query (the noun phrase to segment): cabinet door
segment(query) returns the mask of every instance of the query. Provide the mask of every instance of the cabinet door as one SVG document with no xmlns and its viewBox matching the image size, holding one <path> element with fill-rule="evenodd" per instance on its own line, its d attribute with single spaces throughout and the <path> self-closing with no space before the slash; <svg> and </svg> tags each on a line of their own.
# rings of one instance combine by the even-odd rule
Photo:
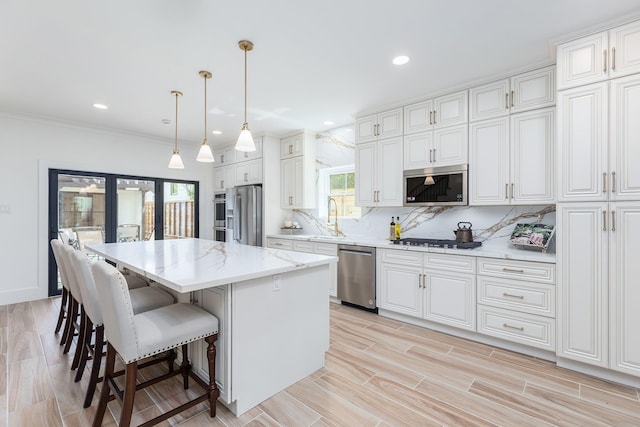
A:
<svg viewBox="0 0 640 427">
<path fill-rule="evenodd" d="M 640 22 L 637 21 L 617 28 L 610 31 L 609 36 L 610 68 L 609 77 L 615 78 L 640 72 Z"/>
<path fill-rule="evenodd" d="M 421 285 L 422 277 L 422 269 L 418 267 L 403 266 L 391 264 L 380 263 L 380 288 L 381 294 L 377 301 L 380 308 L 412 316 L 418 317 L 422 317 L 422 298 L 423 298 Z"/>
<path fill-rule="evenodd" d="M 432 100 L 426 101 L 410 105 L 404 107 L 404 134 L 407 135 L 415 133 L 427 131 L 433 129 L 432 116 L 433 104 Z"/>
<path fill-rule="evenodd" d="M 295 158 L 291 158 L 287 159 L 281 160 L 281 208 L 294 208 L 295 189 L 296 187 L 295 176 Z"/>
<path fill-rule="evenodd" d="M 468 106 L 468 95 L 467 90 L 440 97 L 434 99 L 434 103 L 433 122 L 436 128 L 468 123 L 468 118 L 467 114 Z"/>
<path fill-rule="evenodd" d="M 214 191 L 217 192 L 225 191 L 224 181 L 225 179 L 225 172 L 224 167 L 217 167 L 215 168 L 214 169 Z"/>
<path fill-rule="evenodd" d="M 469 106 L 469 122 L 474 121 L 481 120 L 503 116 L 509 114 L 509 98 L 510 84 L 509 79 L 504 79 L 499 81 L 473 88 L 469 90 L 470 105 Z"/>
<path fill-rule="evenodd" d="M 263 145 L 262 141 L 263 137 L 254 137 L 254 143 L 256 147 L 256 150 L 252 152 L 235 152 L 235 161 L 238 162 L 260 158 L 262 158 L 262 145 Z"/>
<path fill-rule="evenodd" d="M 607 32 L 603 32 L 566 43 L 559 46 L 557 52 L 558 91 L 560 90 L 605 80 L 608 74 L 608 36 Z"/>
<path fill-rule="evenodd" d="M 610 200 L 640 200 L 640 76 L 635 75 L 611 81 L 610 92 L 611 96 L 610 111 L 610 149 L 609 154 Z"/>
<path fill-rule="evenodd" d="M 475 331 L 476 327 L 476 294 L 475 275 L 449 273 L 433 271 L 427 271 L 425 275 L 424 312 L 424 319 L 464 329 Z"/>
<path fill-rule="evenodd" d="M 355 197 L 357 206 L 374 206 L 378 199 L 375 187 L 375 175 L 377 167 L 377 152 L 375 141 L 368 143 L 355 145 Z"/>
<path fill-rule="evenodd" d="M 432 150 L 433 132 L 429 131 L 406 136 L 405 135 L 403 144 L 404 152 L 404 169 L 407 170 L 428 168 L 432 166 Z"/>
<path fill-rule="evenodd" d="M 558 193 L 558 201 L 597 201 L 606 200 L 607 196 L 606 192 L 607 171 L 608 93 L 606 82 L 559 92 L 557 111 L 558 130 L 557 131 L 559 148 L 558 152 L 558 176 L 559 180 Z"/>
<path fill-rule="evenodd" d="M 373 141 L 377 139 L 377 125 L 377 115 L 374 114 L 356 119 L 355 124 L 355 140 L 356 144 L 361 143 Z"/>
<path fill-rule="evenodd" d="M 304 195 L 305 183 L 304 158 L 303 156 L 291 158 L 293 162 L 294 177 L 293 194 L 293 208 L 308 208 L 304 205 L 305 201 Z"/>
<path fill-rule="evenodd" d="M 255 160 L 240 162 L 235 165 L 235 185 L 243 185 L 258 184 L 262 183 L 262 159 L 255 159 Z"/>
<path fill-rule="evenodd" d="M 469 205 L 504 205 L 509 203 L 509 164 L 510 160 L 509 147 L 509 117 L 499 118 L 470 124 L 469 163 Z"/>
<path fill-rule="evenodd" d="M 403 108 L 397 108 L 392 110 L 386 111 L 378 114 L 378 130 L 377 135 L 379 139 L 402 136 L 403 132 Z"/>
<path fill-rule="evenodd" d="M 227 188 L 231 188 L 235 186 L 236 185 L 235 180 L 235 169 L 234 165 L 228 165 L 223 167 L 224 175 L 224 187 Z"/>
<path fill-rule="evenodd" d="M 304 134 L 298 134 L 281 140 L 281 159 L 284 159 L 292 157 L 300 156 L 304 154 Z"/>
<path fill-rule="evenodd" d="M 394 138 L 378 141 L 377 156 L 376 187 L 378 191 L 378 206 L 402 206 L 403 202 L 403 155 L 402 138 Z"/>
<path fill-rule="evenodd" d="M 432 166 L 442 166 L 466 164 L 468 160 L 468 125 L 462 125 L 450 127 L 442 129 L 436 129 L 434 132 L 433 150 L 432 155 L 433 161 Z"/>
<path fill-rule="evenodd" d="M 554 203 L 554 183 L 555 167 L 554 158 L 555 108 L 546 109 L 523 113 L 511 116 L 511 173 L 513 189 L 511 202 L 515 204 L 543 204 Z"/>
<path fill-rule="evenodd" d="M 611 303 L 611 368 L 620 371 L 640 377 L 640 342 L 637 329 L 640 324 L 640 286 L 638 286 L 638 277 L 640 277 L 640 264 L 637 259 L 640 249 L 640 202 L 610 203 L 610 261 L 610 271 L 609 280 Z"/>
<path fill-rule="evenodd" d="M 608 366 L 608 295 L 607 291 L 608 269 L 608 241 L 606 219 L 607 203 L 570 203 L 558 204 L 557 227 L 559 231 L 557 243 L 558 301 L 558 341 L 557 352 L 558 356 L 604 367 Z"/>
<path fill-rule="evenodd" d="M 510 104 L 511 114 L 533 109 L 551 106 L 555 105 L 555 95 L 556 91 L 555 84 L 555 66 L 552 66 L 518 75 L 511 78 L 511 83 Z"/>
</svg>

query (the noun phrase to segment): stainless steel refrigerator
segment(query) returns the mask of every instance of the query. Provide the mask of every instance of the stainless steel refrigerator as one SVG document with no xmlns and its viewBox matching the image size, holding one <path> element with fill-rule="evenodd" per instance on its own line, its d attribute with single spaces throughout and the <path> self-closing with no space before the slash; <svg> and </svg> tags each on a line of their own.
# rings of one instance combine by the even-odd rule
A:
<svg viewBox="0 0 640 427">
<path fill-rule="evenodd" d="M 258 185 L 248 185 L 246 186 L 240 186 L 227 190 L 226 195 L 226 241 L 229 243 L 237 243 L 256 246 L 262 246 L 262 187 Z"/>
</svg>

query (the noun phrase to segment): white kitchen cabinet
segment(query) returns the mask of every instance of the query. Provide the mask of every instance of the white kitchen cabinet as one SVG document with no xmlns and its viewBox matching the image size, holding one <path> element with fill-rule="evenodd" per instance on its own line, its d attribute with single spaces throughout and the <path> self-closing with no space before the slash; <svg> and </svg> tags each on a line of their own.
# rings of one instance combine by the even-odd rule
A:
<svg viewBox="0 0 640 427">
<path fill-rule="evenodd" d="M 559 45 L 557 51 L 558 90 L 570 88 L 624 76 L 640 72 L 640 20 L 632 23 L 614 28 L 610 30 L 585 37 Z"/>
<path fill-rule="evenodd" d="M 378 306 L 383 309 L 440 323 L 468 330 L 475 330 L 475 259 L 470 257 L 442 254 L 427 254 L 417 251 L 379 250 L 377 263 L 378 299 Z"/>
<path fill-rule="evenodd" d="M 233 145 L 229 145 L 227 146 L 221 147 L 217 149 L 213 150 L 214 159 L 215 161 L 214 166 L 231 164 L 235 162 L 236 155 L 237 151 L 235 150 Z"/>
<path fill-rule="evenodd" d="M 233 165 L 235 172 L 235 186 L 244 185 L 258 184 L 262 183 L 262 158 L 253 160 L 245 161 Z"/>
<path fill-rule="evenodd" d="M 394 137 L 403 135 L 403 108 L 396 108 L 394 109 L 366 116 L 357 118 L 355 122 L 355 129 L 356 133 L 355 138 L 356 144 Z"/>
<path fill-rule="evenodd" d="M 469 90 L 470 103 L 469 108 L 470 122 L 489 119 L 539 108 L 549 107 L 555 104 L 555 67 L 551 66 L 516 75 L 510 78 L 501 80 L 473 88 Z"/>
<path fill-rule="evenodd" d="M 466 124 L 468 120 L 467 112 L 468 108 L 468 92 L 465 90 L 409 105 L 404 107 L 404 134 L 407 135 L 450 126 Z"/>
<path fill-rule="evenodd" d="M 404 137 L 404 170 L 420 169 L 443 166 L 466 164 L 468 155 L 468 132 L 467 125 L 459 125 L 416 134 L 409 135 Z"/>
<path fill-rule="evenodd" d="M 315 166 L 316 154 L 315 134 L 307 131 L 285 138 L 281 140 L 281 160 L 280 164 L 281 170 L 280 176 L 281 190 L 281 207 L 289 209 L 314 209 L 316 204 Z"/>
<path fill-rule="evenodd" d="M 235 163 L 257 159 L 263 157 L 263 137 L 254 137 L 254 144 L 257 150 L 250 152 L 246 152 L 234 151 L 234 157 Z"/>
<path fill-rule="evenodd" d="M 214 192 L 221 192 L 236 185 L 235 180 L 235 176 L 236 172 L 234 165 L 229 165 L 225 166 L 218 166 L 214 168 Z"/>
<path fill-rule="evenodd" d="M 513 204 L 530 205 L 554 203 L 555 185 L 554 138 L 555 132 L 554 121 L 555 115 L 554 108 L 545 108 L 501 118 L 472 123 L 470 127 L 470 181 L 470 205 L 496 205 Z"/>
<path fill-rule="evenodd" d="M 403 202 L 402 192 L 403 156 L 402 138 L 392 138 L 379 141 L 355 145 L 355 172 L 356 186 L 355 190 L 356 206 L 402 206 Z"/>
<path fill-rule="evenodd" d="M 289 239 L 286 239 L 269 237 L 266 241 L 266 247 L 272 248 L 274 249 L 293 250 L 293 241 Z"/>
</svg>

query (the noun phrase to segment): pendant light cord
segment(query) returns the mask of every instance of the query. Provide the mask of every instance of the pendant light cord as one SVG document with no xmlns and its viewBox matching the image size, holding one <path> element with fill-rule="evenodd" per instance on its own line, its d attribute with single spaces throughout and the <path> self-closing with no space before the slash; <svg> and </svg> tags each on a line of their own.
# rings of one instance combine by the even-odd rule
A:
<svg viewBox="0 0 640 427">
<path fill-rule="evenodd" d="M 178 95 L 176 92 L 175 97 L 176 101 L 175 122 L 175 146 L 174 148 L 176 152 L 178 149 L 178 144 L 177 146 L 178 140 Z"/>
<path fill-rule="evenodd" d="M 204 76 L 204 139 L 206 142 L 207 136 L 207 86 L 207 78 L 208 77 Z"/>
<path fill-rule="evenodd" d="M 247 122 L 247 48 L 245 45 L 244 50 L 244 123 L 246 126 Z"/>
</svg>

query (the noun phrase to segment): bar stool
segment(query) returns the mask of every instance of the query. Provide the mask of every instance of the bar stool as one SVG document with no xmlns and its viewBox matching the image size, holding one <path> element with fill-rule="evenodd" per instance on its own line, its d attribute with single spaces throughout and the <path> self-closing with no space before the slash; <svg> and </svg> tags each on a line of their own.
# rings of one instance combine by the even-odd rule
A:
<svg viewBox="0 0 640 427">
<path fill-rule="evenodd" d="M 62 244 L 58 239 L 51 239 L 51 247 L 60 276 L 60 280 L 62 285 L 62 292 L 61 305 L 55 329 L 56 335 L 60 331 L 64 320 L 68 319 L 69 310 L 70 308 L 69 287 L 65 269 L 62 263 L 60 252 Z M 64 344 L 64 335 L 62 336 L 60 344 Z M 66 330 L 66 323 L 63 329 L 63 334 Z"/>
<path fill-rule="evenodd" d="M 82 313 L 84 317 L 76 350 L 76 354 L 79 358 L 75 379 L 75 383 L 81 380 L 89 356 L 93 359 L 89 383 L 86 393 L 84 403 L 85 409 L 91 405 L 96 386 L 100 379 L 99 374 L 104 348 L 104 330 L 102 313 L 94 279 L 91 270 L 91 265 L 95 262 L 79 251 L 71 251 L 70 256 L 70 261 L 71 270 L 80 289 L 82 296 Z M 136 314 L 175 303 L 173 296 L 158 287 L 146 286 L 141 288 L 129 289 L 130 298 L 132 303 L 132 310 Z M 170 364 L 171 369 L 175 356 L 175 352 L 166 359 Z M 154 359 L 153 364 L 161 362 L 165 359 Z M 91 342 L 95 330 L 95 340 L 93 346 Z"/>
<path fill-rule="evenodd" d="M 135 391 L 182 373 L 184 389 L 188 389 L 190 376 L 205 389 L 205 393 L 145 423 L 145 426 L 153 425 L 169 418 L 186 409 L 204 401 L 209 400 L 211 418 L 216 416 L 216 403 L 219 393 L 215 380 L 215 360 L 216 352 L 215 343 L 218 337 L 218 318 L 196 306 L 184 303 L 174 304 L 138 314 L 134 314 L 126 282 L 119 271 L 107 263 L 97 262 L 91 266 L 99 299 L 103 307 L 104 328 L 107 335 L 107 357 L 104 378 L 99 403 L 93 423 L 94 427 L 100 426 L 112 391 L 122 405 L 119 427 L 129 427 L 131 420 Z M 174 348 L 182 346 L 182 362 L 180 369 L 136 385 L 138 361 Z M 209 372 L 209 383 L 205 383 L 191 371 L 191 365 L 188 359 L 187 344 L 202 338 L 207 342 L 207 356 Z M 121 391 L 114 380 L 114 368 L 116 352 L 125 364 L 125 390 Z"/>
</svg>

